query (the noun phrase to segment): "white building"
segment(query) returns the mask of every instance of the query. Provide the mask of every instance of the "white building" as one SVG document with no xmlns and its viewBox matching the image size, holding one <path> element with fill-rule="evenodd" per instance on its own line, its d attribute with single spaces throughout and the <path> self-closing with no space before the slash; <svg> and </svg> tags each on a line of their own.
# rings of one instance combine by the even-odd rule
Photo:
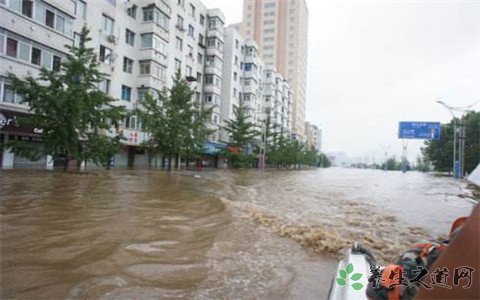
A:
<svg viewBox="0 0 480 300">
<path fill-rule="evenodd" d="M 178 69 L 191 81 L 197 80 L 191 85 L 196 89 L 195 101 L 216 105 L 209 126 L 218 130 L 212 139 L 217 140 L 220 114 L 222 71 L 223 33 L 225 18 L 219 10 L 208 10 L 199 0 L 139 0 L 135 1 L 111 0 L 68 1 L 64 0 L 0 0 L 0 61 L 0 76 L 12 71 L 21 78 L 29 75 L 36 76 L 41 66 L 49 68 L 59 68 L 59 61 L 65 56 L 67 51 L 64 45 L 78 42 L 79 33 L 85 24 L 89 29 L 92 40 L 88 46 L 97 50 L 99 61 L 99 69 L 107 75 L 107 79 L 98 87 L 117 100 L 117 104 L 123 105 L 130 110 L 136 108 L 137 102 L 145 96 L 146 91 L 156 96 L 156 92 L 172 85 L 172 78 Z M 123 122 L 121 131 L 127 139 L 124 150 L 115 157 L 115 166 L 146 164 L 145 156 L 137 148 L 148 136 L 142 131 L 141 125 L 135 116 Z M 27 112 L 27 106 L 17 104 L 21 98 L 10 90 L 4 77 L 0 77 L 0 108 L 6 120 L 15 117 L 15 113 Z M 2 167 L 19 167 L 22 163 L 29 166 L 46 164 L 46 158 L 36 163 L 27 161 L 8 152 L 3 152 L 2 159 Z M 11 134 L 8 128 L 2 128 L 2 143 L 7 141 L 9 136 L 16 137 L 18 133 Z M 39 141 L 40 134 L 32 133 L 28 138 Z"/>
<path fill-rule="evenodd" d="M 234 118 L 233 107 L 242 105 L 246 110 L 251 120 L 260 130 L 264 126 L 264 122 L 267 117 L 270 117 L 271 122 L 277 132 L 282 132 L 286 135 L 290 134 L 292 130 L 292 117 L 293 101 L 292 97 L 293 93 L 290 89 L 287 81 L 271 67 L 267 68 L 259 55 L 259 47 L 253 40 L 244 40 L 238 31 L 234 26 L 230 26 L 225 29 L 225 47 L 223 76 L 224 80 L 222 92 L 221 120 L 223 124 L 227 120 Z M 221 140 L 227 142 L 228 138 L 226 131 L 221 130 Z"/>
</svg>

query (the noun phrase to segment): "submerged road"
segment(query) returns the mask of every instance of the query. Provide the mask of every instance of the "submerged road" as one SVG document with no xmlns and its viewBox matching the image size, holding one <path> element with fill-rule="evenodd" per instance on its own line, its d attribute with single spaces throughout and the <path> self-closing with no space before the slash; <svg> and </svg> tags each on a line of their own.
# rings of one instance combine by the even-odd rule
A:
<svg viewBox="0 0 480 300">
<path fill-rule="evenodd" d="M 70 174 L 36 171 L 0 171 L 1 271 L 1 298 L 73 299 L 212 298 L 295 298 L 302 299 L 325 298 L 336 265 L 338 253 L 353 242 L 358 241 L 371 248 L 381 263 L 393 259 L 412 242 L 446 235 L 453 220 L 470 212 L 474 202 L 464 183 L 447 178 L 418 173 L 406 173 L 362 170 L 329 169 L 323 170 L 280 172 L 243 171 L 239 172 L 218 171 L 202 172 L 199 179 L 188 173 L 169 173 L 154 171 L 118 171 L 81 174 Z"/>
</svg>

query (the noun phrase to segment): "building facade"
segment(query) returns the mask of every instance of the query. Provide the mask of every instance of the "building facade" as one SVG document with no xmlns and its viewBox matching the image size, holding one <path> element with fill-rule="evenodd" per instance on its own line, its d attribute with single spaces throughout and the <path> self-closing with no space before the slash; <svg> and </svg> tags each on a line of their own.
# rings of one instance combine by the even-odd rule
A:
<svg viewBox="0 0 480 300">
<path fill-rule="evenodd" d="M 288 83 L 273 67 L 266 67 L 259 54 L 259 47 L 255 41 L 248 39 L 244 39 L 235 26 L 230 26 L 225 29 L 225 45 L 223 77 L 224 83 L 222 92 L 221 119 L 223 126 L 226 121 L 234 118 L 234 106 L 242 106 L 250 117 L 250 121 L 260 130 L 265 130 L 265 120 L 270 117 L 272 128 L 278 133 L 282 132 L 287 136 L 291 135 L 292 126 L 293 93 Z M 221 130 L 221 141 L 228 142 L 227 132 Z"/>
<path fill-rule="evenodd" d="M 308 44 L 308 9 L 305 0 L 244 0 L 243 7 L 243 22 L 239 25 L 234 25 L 241 28 L 241 33 L 245 38 L 254 40 L 259 44 L 261 52 L 262 58 L 267 66 L 276 67 L 277 71 L 290 83 L 291 87 L 295 92 L 293 104 L 293 127 L 295 133 L 300 140 L 304 141 L 306 137 L 305 133 L 306 105 L 307 66 Z"/>
<path fill-rule="evenodd" d="M 107 74 L 107 78 L 99 85 L 99 89 L 113 97 L 117 103 L 132 111 L 148 92 L 156 97 L 158 91 L 172 86 L 174 76 L 178 69 L 191 83 L 191 87 L 195 90 L 195 101 L 206 106 L 214 105 L 213 114 L 208 126 L 217 132 L 210 139 L 216 141 L 219 135 L 223 53 L 223 30 L 226 19 L 218 9 L 208 10 L 199 0 L 143 0 L 131 1 L 109 0 L 70 1 L 58 0 L 0 0 L 0 69 L 0 107 L 2 114 L 0 124 L 5 122 L 13 125 L 16 115 L 28 113 L 28 107 L 20 104 L 21 96 L 14 93 L 9 86 L 5 76 L 9 72 L 15 73 L 18 77 L 37 76 L 41 67 L 59 70 L 61 60 L 66 57 L 67 50 L 64 46 L 78 43 L 80 30 L 85 25 L 89 28 L 91 40 L 87 46 L 94 48 L 98 54 L 99 70 Z M 130 117 L 121 124 L 121 131 L 126 139 L 124 149 L 113 159 L 113 164 L 120 167 L 147 164 L 146 158 L 139 145 L 148 138 L 137 117 Z M 0 126 L 2 143 L 7 142 L 9 138 L 20 138 L 39 143 L 41 135 L 32 128 L 15 129 L 15 126 Z M 4 150 L 1 163 L 3 167 L 44 166 L 50 160 L 46 157 L 37 162 L 31 162 Z"/>
</svg>

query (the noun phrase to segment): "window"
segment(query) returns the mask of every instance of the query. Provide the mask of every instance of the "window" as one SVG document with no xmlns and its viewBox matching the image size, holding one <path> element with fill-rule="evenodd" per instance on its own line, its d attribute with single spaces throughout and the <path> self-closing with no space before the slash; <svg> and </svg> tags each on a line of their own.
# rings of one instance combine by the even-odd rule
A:
<svg viewBox="0 0 480 300">
<path fill-rule="evenodd" d="M 237 78 L 238 76 L 236 72 L 233 73 L 234 81 L 237 81 Z"/>
<path fill-rule="evenodd" d="M 105 78 L 98 84 L 98 89 L 102 92 L 106 94 L 109 94 L 110 88 L 110 80 Z"/>
<path fill-rule="evenodd" d="M 205 85 L 214 85 L 218 87 L 221 87 L 221 79 L 217 76 L 209 74 L 210 75 L 205 75 Z"/>
<path fill-rule="evenodd" d="M 236 38 L 235 40 L 235 48 L 238 49 L 239 47 L 239 42 Z"/>
<path fill-rule="evenodd" d="M 176 50 L 178 51 L 182 51 L 183 49 L 183 40 L 181 38 L 177 37 L 176 38 Z"/>
<path fill-rule="evenodd" d="M 132 31 L 128 29 L 126 29 L 126 33 L 125 38 L 126 43 L 133 46 L 134 44 L 135 33 Z"/>
<path fill-rule="evenodd" d="M 2 101 L 4 102 L 15 103 L 15 93 L 11 86 L 7 84 L 4 84 L 3 87 L 3 97 Z"/>
<path fill-rule="evenodd" d="M 197 58 L 197 60 L 199 64 L 203 64 L 203 55 L 200 53 L 198 53 Z"/>
<path fill-rule="evenodd" d="M 275 32 L 275 29 L 273 28 L 267 28 L 269 29 L 265 29 L 264 32 L 263 30 L 264 34 L 273 33 Z"/>
<path fill-rule="evenodd" d="M 177 28 L 180 28 L 178 29 L 183 30 L 184 26 L 183 25 L 184 21 L 183 17 L 182 17 L 179 15 L 177 15 Z"/>
<path fill-rule="evenodd" d="M 146 48 L 152 48 L 157 51 L 166 56 L 167 54 L 167 46 L 166 42 L 162 39 L 157 37 L 151 33 L 147 33 L 149 34 L 142 34 L 141 37 L 141 48 L 145 49 Z"/>
<path fill-rule="evenodd" d="M 200 14 L 200 23 L 203 27 L 205 24 L 205 16 L 202 14 Z"/>
<path fill-rule="evenodd" d="M 102 45 L 100 45 L 100 52 L 99 57 L 100 61 L 108 64 L 110 63 L 112 54 L 112 50 Z"/>
<path fill-rule="evenodd" d="M 274 41 L 275 38 L 273 37 L 265 37 L 264 40 L 264 42 Z"/>
<path fill-rule="evenodd" d="M 127 8 L 127 15 L 133 18 L 134 19 L 136 19 L 137 6 L 136 5 L 132 5 L 132 6 Z"/>
<path fill-rule="evenodd" d="M 194 20 L 195 18 L 195 6 L 191 4 L 190 5 L 190 15 Z"/>
<path fill-rule="evenodd" d="M 10 38 L 7 38 L 7 45 L 6 52 L 7 56 L 14 57 L 16 58 L 17 56 L 17 49 L 18 43 L 17 41 Z"/>
<path fill-rule="evenodd" d="M 109 34 L 113 34 L 114 32 L 114 19 L 111 18 L 105 15 L 102 15 L 103 29 L 103 30 Z"/>
<path fill-rule="evenodd" d="M 51 11 L 47 9 L 46 11 L 45 20 L 45 25 L 49 27 L 54 28 L 55 16 L 54 12 Z"/>
<path fill-rule="evenodd" d="M 117 5 L 116 4 L 116 0 L 106 0 L 106 2 L 113 6 Z"/>
<path fill-rule="evenodd" d="M 233 88 L 233 96 L 235 99 L 237 95 L 237 91 L 236 88 Z"/>
<path fill-rule="evenodd" d="M 81 37 L 79 33 L 74 33 L 73 44 L 74 46 L 79 47 L 81 41 Z"/>
<path fill-rule="evenodd" d="M 5 35 L 0 32 L 0 53 L 2 53 L 3 55 L 4 51 L 5 39 Z"/>
<path fill-rule="evenodd" d="M 246 65 L 245 63 L 245 71 L 252 71 L 252 64 L 251 63 L 247 63 Z"/>
<path fill-rule="evenodd" d="M 192 68 L 191 67 L 187 65 L 186 68 L 186 76 L 192 76 Z"/>
<path fill-rule="evenodd" d="M 147 22 L 152 21 L 156 22 L 157 24 L 165 30 L 168 31 L 169 27 L 169 17 L 166 15 L 159 9 L 153 5 L 150 6 L 142 8 L 143 12 L 143 21 Z"/>
<path fill-rule="evenodd" d="M 234 64 L 237 65 L 238 63 L 238 56 L 235 56 L 234 60 Z"/>
<path fill-rule="evenodd" d="M 143 21 L 153 21 L 154 19 L 154 11 L 153 7 L 146 7 L 148 8 L 143 8 Z"/>
<path fill-rule="evenodd" d="M 121 99 L 125 101 L 131 101 L 131 91 L 132 91 L 131 87 L 130 87 L 123 85 L 122 84 L 121 91 Z"/>
<path fill-rule="evenodd" d="M 84 19 L 86 18 L 86 4 L 85 2 L 81 0 L 77 0 L 76 3 L 75 9 L 75 13 L 79 18 Z"/>
<path fill-rule="evenodd" d="M 64 32 L 65 30 L 65 18 L 61 16 L 57 15 L 56 16 L 56 30 L 61 31 L 59 32 Z"/>
<path fill-rule="evenodd" d="M 188 36 L 192 38 L 194 38 L 194 33 L 195 35 L 194 31 L 194 27 L 191 25 L 189 25 L 188 30 Z"/>
<path fill-rule="evenodd" d="M 198 72 L 197 75 L 196 79 L 197 77 L 197 83 L 201 83 L 202 81 L 202 74 Z"/>
<path fill-rule="evenodd" d="M 268 2 L 270 3 L 265 3 L 264 7 L 267 8 L 273 8 L 277 5 L 276 4 L 275 2 Z"/>
<path fill-rule="evenodd" d="M 198 43 L 201 45 L 204 45 L 204 36 L 201 34 L 199 34 L 199 39 L 198 37 L 199 41 Z"/>
<path fill-rule="evenodd" d="M 149 48 L 153 47 L 153 34 L 142 34 L 141 37 L 141 48 Z"/>
<path fill-rule="evenodd" d="M 31 0 L 22 0 L 22 14 L 30 18 L 32 17 L 33 9 L 33 1 Z"/>
<path fill-rule="evenodd" d="M 123 71 L 128 73 L 132 73 L 133 65 L 134 61 L 133 60 L 126 57 L 124 57 L 123 64 Z"/>
<path fill-rule="evenodd" d="M 59 56 L 53 55 L 53 60 L 52 69 L 55 71 L 60 71 L 61 69 L 61 58 Z"/>
<path fill-rule="evenodd" d="M 265 12 L 264 15 L 265 17 L 274 16 L 275 16 L 275 12 L 273 11 L 269 12 Z"/>
<path fill-rule="evenodd" d="M 181 61 L 177 59 L 175 59 L 175 71 L 181 70 Z"/>
<path fill-rule="evenodd" d="M 140 64 L 140 74 L 143 75 L 149 75 L 151 73 L 150 69 L 150 61 L 141 61 Z"/>
<path fill-rule="evenodd" d="M 265 20 L 264 23 L 264 25 L 271 25 L 275 24 L 275 21 L 273 20 Z"/>
<path fill-rule="evenodd" d="M 31 46 L 28 44 L 21 42 L 19 44 L 19 54 L 18 58 L 27 62 L 30 62 L 31 60 L 31 55 L 30 50 Z"/>
<path fill-rule="evenodd" d="M 192 58 L 193 60 L 193 52 L 194 50 L 192 46 L 188 45 L 188 56 Z"/>
<path fill-rule="evenodd" d="M 48 69 L 52 69 L 52 53 L 51 53 L 47 51 L 42 51 L 41 54 L 41 66 Z"/>
</svg>

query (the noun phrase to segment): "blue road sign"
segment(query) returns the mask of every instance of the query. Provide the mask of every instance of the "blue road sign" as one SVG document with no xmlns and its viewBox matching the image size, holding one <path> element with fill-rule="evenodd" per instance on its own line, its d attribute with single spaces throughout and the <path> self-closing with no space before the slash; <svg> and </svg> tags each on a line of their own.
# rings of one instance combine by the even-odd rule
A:
<svg viewBox="0 0 480 300">
<path fill-rule="evenodd" d="M 404 139 L 414 139 L 435 140 L 440 140 L 441 124 L 438 122 L 399 122 L 399 138 Z"/>
</svg>

